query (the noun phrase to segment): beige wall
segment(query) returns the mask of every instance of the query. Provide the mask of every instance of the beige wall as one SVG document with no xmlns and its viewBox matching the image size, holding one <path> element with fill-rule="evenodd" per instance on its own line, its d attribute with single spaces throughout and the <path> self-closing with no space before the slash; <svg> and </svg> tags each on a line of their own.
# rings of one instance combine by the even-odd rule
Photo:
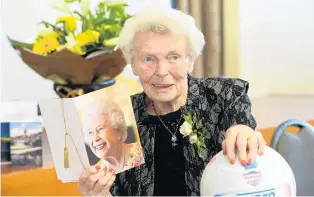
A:
<svg viewBox="0 0 314 197">
<path fill-rule="evenodd" d="M 224 0 L 223 7 L 223 50 L 224 56 L 223 60 L 224 64 L 224 72 L 226 76 L 233 77 L 239 77 L 240 72 L 239 69 L 239 57 L 238 36 L 238 0 L 234 0 L 230 1 L 228 0 Z"/>
<path fill-rule="evenodd" d="M 258 0 L 225 0 L 224 11 L 224 52 L 225 72 L 227 76 L 236 77 L 240 77 L 250 82 L 250 88 L 249 93 L 251 97 L 259 97 L 265 95 L 281 94 L 286 95 L 314 95 L 314 13 L 312 9 L 314 6 L 314 1 L 310 0 L 305 0 L 301 1 L 295 0 L 266 0 L 262 1 Z"/>
</svg>

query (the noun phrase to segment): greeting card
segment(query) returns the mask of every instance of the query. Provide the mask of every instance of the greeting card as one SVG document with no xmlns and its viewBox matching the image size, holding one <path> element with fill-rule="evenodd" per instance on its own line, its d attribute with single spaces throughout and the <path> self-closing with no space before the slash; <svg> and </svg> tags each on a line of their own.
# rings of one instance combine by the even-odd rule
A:
<svg viewBox="0 0 314 197">
<path fill-rule="evenodd" d="M 58 178 L 64 182 L 77 182 L 83 171 L 92 165 L 98 165 L 102 168 L 114 170 L 116 174 L 140 165 L 144 163 L 144 156 L 129 94 L 122 85 L 116 84 L 116 85 L 102 89 L 80 96 L 73 98 L 51 99 L 46 99 L 39 102 L 43 120 L 51 150 L 54 163 Z"/>
</svg>

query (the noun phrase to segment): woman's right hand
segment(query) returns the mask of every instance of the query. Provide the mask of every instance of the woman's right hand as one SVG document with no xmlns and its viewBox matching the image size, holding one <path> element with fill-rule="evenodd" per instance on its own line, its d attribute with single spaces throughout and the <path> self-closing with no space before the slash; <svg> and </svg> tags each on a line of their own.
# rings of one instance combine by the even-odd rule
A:
<svg viewBox="0 0 314 197">
<path fill-rule="evenodd" d="M 105 168 L 106 169 L 102 169 L 97 165 L 93 165 L 95 166 L 90 166 L 88 169 L 83 172 L 79 179 L 78 186 L 78 188 L 82 195 L 87 196 L 111 196 L 110 191 L 109 191 L 111 187 L 115 180 L 116 176 L 113 170 Z"/>
</svg>

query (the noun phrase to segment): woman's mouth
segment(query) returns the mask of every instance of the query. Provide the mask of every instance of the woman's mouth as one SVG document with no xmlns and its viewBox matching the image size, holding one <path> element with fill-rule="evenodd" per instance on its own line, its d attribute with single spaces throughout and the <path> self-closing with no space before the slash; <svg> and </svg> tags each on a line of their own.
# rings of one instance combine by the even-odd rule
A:
<svg viewBox="0 0 314 197">
<path fill-rule="evenodd" d="M 153 84 L 153 86 L 160 89 L 168 88 L 174 85 L 172 84 Z"/>
<path fill-rule="evenodd" d="M 98 151 L 99 150 L 103 150 L 107 144 L 106 142 L 99 144 L 93 147 Z"/>
</svg>

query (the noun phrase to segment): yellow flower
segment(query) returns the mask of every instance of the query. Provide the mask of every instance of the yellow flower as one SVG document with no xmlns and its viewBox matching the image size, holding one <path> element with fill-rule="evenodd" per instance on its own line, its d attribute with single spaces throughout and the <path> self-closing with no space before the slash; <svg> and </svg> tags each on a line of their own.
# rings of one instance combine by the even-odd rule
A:
<svg viewBox="0 0 314 197">
<path fill-rule="evenodd" d="M 76 20 L 77 20 L 79 19 L 73 16 L 66 16 L 64 17 L 59 17 L 57 20 L 57 22 L 64 22 L 65 27 L 66 31 L 73 32 L 75 30 L 76 30 L 77 25 L 76 24 Z"/>
<path fill-rule="evenodd" d="M 76 41 L 78 45 L 79 46 L 81 47 L 86 45 L 91 42 L 90 37 L 84 32 L 85 33 L 81 33 L 76 36 Z"/>
<path fill-rule="evenodd" d="M 67 44 L 63 46 L 60 46 L 57 50 L 59 51 L 65 48 L 74 53 L 80 55 L 84 55 L 86 52 L 82 50 L 82 48 L 78 46 L 74 37 L 73 34 L 71 34 L 65 37 Z"/>
<path fill-rule="evenodd" d="M 83 48 L 76 46 L 78 45 L 71 46 L 67 44 L 65 45 L 61 45 L 63 46 L 58 47 L 57 51 L 60 51 L 64 49 L 67 49 L 73 53 L 79 55 L 83 55 L 87 53 L 81 49 Z"/>
<path fill-rule="evenodd" d="M 91 43 L 98 43 L 100 34 L 99 32 L 92 30 L 88 30 L 85 32 L 83 32 L 77 35 L 76 38 L 77 45 L 81 47 Z"/>
<path fill-rule="evenodd" d="M 59 46 L 60 45 L 56 37 L 52 36 L 46 36 L 41 39 L 38 40 L 34 43 L 33 50 L 36 53 L 44 55 L 47 55 L 57 49 Z"/>
<path fill-rule="evenodd" d="M 82 48 L 76 45 L 75 44 L 72 48 L 68 48 L 70 51 L 76 54 L 80 55 L 84 55 L 86 52 L 82 50 Z"/>
<path fill-rule="evenodd" d="M 93 42 L 98 42 L 100 34 L 99 32 L 92 30 L 87 30 L 87 34 L 92 38 Z"/>
</svg>

